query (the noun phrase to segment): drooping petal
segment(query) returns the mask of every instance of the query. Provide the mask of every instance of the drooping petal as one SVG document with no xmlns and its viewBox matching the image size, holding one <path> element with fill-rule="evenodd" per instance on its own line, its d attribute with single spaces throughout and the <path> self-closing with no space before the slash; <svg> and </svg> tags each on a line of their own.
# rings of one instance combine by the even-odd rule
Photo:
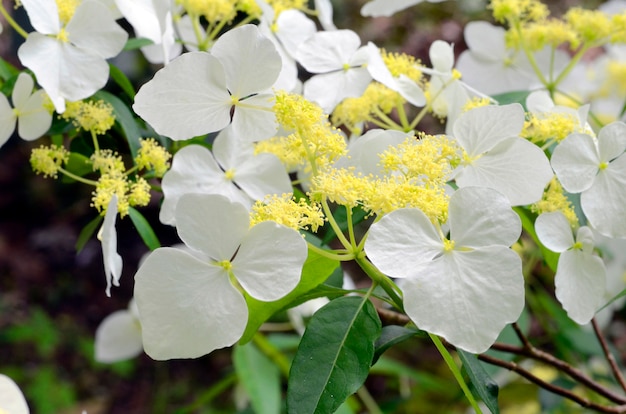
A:
<svg viewBox="0 0 626 414">
<path fill-rule="evenodd" d="M 570 224 L 562 212 L 557 212 L 542 213 L 535 221 L 535 230 L 541 243 L 550 250 L 559 253 L 564 252 L 572 247 L 575 242 Z"/>
<path fill-rule="evenodd" d="M 101 242 L 104 267 L 107 284 L 106 291 L 106 295 L 110 297 L 110 292 L 111 286 L 119 286 L 119 278 L 120 280 L 123 264 L 122 258 L 117 252 L 117 235 L 115 225 L 118 211 L 117 204 L 118 200 L 116 195 L 113 195 L 108 205 L 103 223 L 98 233 L 98 238 Z"/>
<path fill-rule="evenodd" d="M 121 310 L 108 315 L 100 324 L 96 330 L 95 337 L 95 360 L 104 363 L 111 363 L 133 358 L 139 355 L 143 350 L 143 345 L 141 335 L 141 328 L 138 320 L 127 310 Z"/>
<path fill-rule="evenodd" d="M 406 278 L 413 274 L 413 270 L 423 263 L 432 259 L 443 251 L 443 243 L 434 226 L 423 212 L 418 209 L 400 209 L 387 214 L 371 226 L 364 248 L 368 257 L 377 268 L 388 276 L 399 278 Z"/>
<path fill-rule="evenodd" d="M 562 252 L 558 262 L 557 272 L 555 276 L 556 296 L 571 319 L 580 324 L 587 324 L 604 301 L 606 270 L 601 258 L 576 249 Z"/>
<path fill-rule="evenodd" d="M 222 195 L 208 194 L 184 194 L 180 199 L 176 208 L 176 223 L 179 236 L 186 245 L 205 254 L 215 261 L 231 260 L 248 231 L 249 223 L 249 213 L 245 206 L 231 201 Z"/>
<path fill-rule="evenodd" d="M 519 217 L 511 208 L 510 202 L 504 195 L 490 188 L 478 187 L 468 187 L 457 190 L 451 197 L 449 203 L 449 215 L 448 221 L 450 229 L 450 237 L 458 246 L 475 248 L 494 245 L 510 246 L 517 241 L 521 233 L 521 222 Z"/>
<path fill-rule="evenodd" d="M 186 252 L 171 248 L 159 248 L 150 254 L 135 276 L 134 296 L 138 307 L 142 331 L 142 338 L 145 351 L 152 359 L 163 360 L 178 358 L 196 358 L 221 348 L 233 345 L 243 334 L 248 318 L 247 306 L 243 297 L 232 285 L 224 269 L 204 263 Z"/>
<path fill-rule="evenodd" d="M 232 272 L 247 293 L 259 300 L 268 301 L 276 300 L 284 296 L 293 290 L 300 280 L 303 265 L 307 255 L 307 244 L 300 234 L 296 231 L 271 221 L 266 221 L 253 226 L 242 242 L 233 263 Z"/>
<path fill-rule="evenodd" d="M 190 52 L 182 55 L 157 72 L 152 80 L 143 85 L 137 93 L 133 107 L 136 113 L 149 123 L 159 133 L 175 140 L 182 140 L 220 130 L 230 123 L 231 98 L 226 87 L 226 79 L 223 67 L 217 58 L 205 52 Z"/>
<path fill-rule="evenodd" d="M 106 59 L 116 56 L 120 53 L 128 38 L 128 33 L 120 26 L 116 23 L 114 18 L 106 6 L 96 1 L 83 1 L 77 7 L 73 17 L 67 25 L 66 29 L 68 34 L 69 41 L 86 52 L 93 55 Z"/>
<path fill-rule="evenodd" d="M 502 246 L 491 246 L 467 252 L 455 251 L 447 253 L 414 269 L 410 277 L 403 281 L 404 303 L 407 314 L 419 328 L 443 337 L 453 345 L 472 353 L 482 353 L 490 347 L 506 324 L 517 321 L 524 306 L 524 282 L 520 257 L 513 251 Z"/>
<path fill-rule="evenodd" d="M 577 193 L 585 191 L 591 187 L 598 171 L 600 161 L 596 146 L 592 137 L 586 134 L 576 133 L 570 135 L 562 141 L 555 148 L 551 158 L 551 164 L 560 182 L 565 190 L 571 193 Z"/>
<path fill-rule="evenodd" d="M 3 374 L 0 374 L 0 411 L 4 413 L 15 414 L 29 414 L 29 409 L 23 393 L 15 382 L 9 377 Z"/>
</svg>

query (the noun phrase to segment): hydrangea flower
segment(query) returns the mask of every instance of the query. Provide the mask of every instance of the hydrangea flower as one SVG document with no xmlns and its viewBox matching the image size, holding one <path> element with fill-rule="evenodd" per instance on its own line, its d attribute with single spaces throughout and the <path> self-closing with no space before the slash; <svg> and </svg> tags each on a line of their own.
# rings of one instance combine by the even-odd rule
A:
<svg viewBox="0 0 626 414">
<path fill-rule="evenodd" d="M 133 109 L 159 133 L 175 140 L 183 140 L 221 130 L 232 123 L 235 134 L 252 142 L 270 137 L 276 132 L 277 126 L 274 115 L 271 111 L 274 95 L 268 91 L 277 79 L 282 66 L 282 61 L 272 42 L 261 34 L 255 25 L 245 25 L 227 32 L 216 41 L 210 52 L 190 52 L 178 57 L 156 73 L 153 79 L 142 86 L 136 95 Z"/>
<path fill-rule="evenodd" d="M 254 201 L 263 199 L 266 195 L 288 193 L 292 191 L 290 178 L 279 159 L 274 154 L 266 153 L 255 154 L 252 144 L 242 141 L 232 134 L 230 127 L 221 132 L 213 143 L 213 152 L 201 146 L 191 145 L 184 147 L 175 154 L 171 169 L 163 176 L 162 185 L 164 197 L 160 212 L 160 219 L 162 223 L 174 225 L 176 204 L 182 195 L 189 193 L 222 194 L 233 201 L 237 201 L 249 207 Z"/>
<path fill-rule="evenodd" d="M 3 374 L 0 374 L 0 413 L 15 414 L 27 414 L 30 412 L 26 401 L 22 392 L 15 382 L 9 377 Z"/>
<path fill-rule="evenodd" d="M 568 136 L 555 148 L 551 160 L 552 166 L 564 189 L 571 193 L 581 193 L 581 207 L 591 226 L 601 234 L 610 237 L 626 238 L 626 158 L 623 154 L 626 150 L 626 125 L 622 122 L 615 122 L 606 126 L 599 131 L 597 139 L 587 134 L 581 133 L 575 133 Z"/>
<path fill-rule="evenodd" d="M 111 285 L 118 286 L 121 275 L 123 264 L 121 256 L 117 252 L 117 235 L 115 226 L 118 210 L 118 196 L 114 194 L 111 198 L 106 211 L 104 220 L 97 236 L 101 242 L 104 267 L 107 284 L 106 291 L 106 295 L 110 297 L 110 293 Z"/>
<path fill-rule="evenodd" d="M 102 363 L 112 363 L 133 358 L 142 353 L 143 349 L 141 334 L 141 328 L 136 304 L 133 298 L 129 304 L 128 309 L 114 312 L 106 317 L 100 324 L 96 330 L 95 337 L 95 360 Z"/>
<path fill-rule="evenodd" d="M 539 240 L 549 249 L 560 254 L 555 277 L 556 296 L 571 319 L 580 324 L 586 324 L 592 319 L 595 313 L 604 301 L 606 270 L 603 262 L 600 257 L 593 255 L 593 234 L 589 227 L 583 226 L 578 229 L 575 241 L 568 220 L 561 212 L 542 213 L 536 220 L 535 229 Z"/>
<path fill-rule="evenodd" d="M 116 56 L 122 49 L 128 37 L 127 32 L 118 25 L 108 8 L 98 1 L 92 0 L 83 0 L 70 15 L 60 16 L 60 11 L 56 1 L 44 0 L 26 0 L 22 3 L 36 32 L 32 32 L 18 50 L 18 56 L 22 64 L 33 71 L 39 84 L 43 87 L 59 113 L 65 111 L 65 100 L 76 101 L 89 97 L 104 86 L 108 80 L 109 68 L 106 59 Z"/>
<path fill-rule="evenodd" d="M 144 348 L 147 354 L 157 360 L 176 358 L 194 358 L 233 344 L 241 338 L 247 323 L 248 309 L 242 291 L 259 300 L 272 301 L 285 296 L 298 285 L 303 264 L 307 256 L 306 242 L 297 231 L 270 221 L 261 222 L 250 228 L 249 213 L 245 206 L 231 201 L 220 195 L 188 194 L 181 197 L 176 208 L 177 231 L 183 242 L 195 252 L 191 254 L 184 250 L 172 248 L 158 248 L 150 254 L 135 276 L 135 297 L 139 311 Z"/>
<path fill-rule="evenodd" d="M 520 256 L 509 248 L 521 235 L 521 222 L 504 195 L 490 188 L 470 187 L 459 189 L 450 197 L 448 221 L 450 232 L 449 239 L 444 236 L 441 227 L 432 223 L 420 209 L 400 209 L 387 214 L 371 226 L 365 246 L 367 256 L 378 269 L 389 276 L 402 279 L 400 285 L 404 295 L 405 311 L 419 328 L 443 337 L 455 346 L 473 353 L 482 353 L 490 347 L 506 324 L 516 321 L 524 306 L 524 281 Z"/>
<path fill-rule="evenodd" d="M 533 203 L 541 199 L 545 187 L 553 176 L 548 159 L 539 147 L 519 137 L 523 127 L 525 117 L 523 108 L 519 103 L 501 106 L 486 106 L 473 109 L 461 115 L 453 126 L 453 136 L 465 152 L 462 162 L 453 174 L 457 185 L 462 188 L 468 186 L 482 186 L 494 188 L 508 197 L 512 205 L 525 205 Z"/>
<path fill-rule="evenodd" d="M 12 108 L 4 94 L 0 94 L 0 147 L 7 141 L 13 133 L 17 123 L 18 129 L 18 134 L 22 139 L 30 141 L 39 138 L 47 132 L 52 122 L 52 116 L 48 110 L 44 105 L 45 101 L 45 92 L 42 90 L 38 90 L 33 93 L 34 82 L 31 76 L 23 72 L 18 77 L 12 92 L 12 100 L 14 107 Z"/>
</svg>

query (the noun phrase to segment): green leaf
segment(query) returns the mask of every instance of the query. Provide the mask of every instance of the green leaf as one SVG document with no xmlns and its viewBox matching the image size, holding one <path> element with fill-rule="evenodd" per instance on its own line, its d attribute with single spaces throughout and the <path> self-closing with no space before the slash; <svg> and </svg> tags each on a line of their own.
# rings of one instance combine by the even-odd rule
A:
<svg viewBox="0 0 626 414">
<path fill-rule="evenodd" d="M 94 96 L 94 98 L 103 100 L 109 103 L 113 106 L 116 123 L 120 126 L 129 146 L 133 158 L 137 157 L 137 152 L 140 146 L 139 140 L 142 136 L 141 131 L 132 112 L 124 102 L 116 96 L 105 91 L 98 91 Z"/>
<path fill-rule="evenodd" d="M 493 414 L 499 414 L 498 396 L 499 388 L 497 384 L 488 374 L 485 370 L 482 364 L 475 355 L 457 348 L 457 352 L 463 364 L 463 367 L 469 378 L 476 394 L 485 404 Z"/>
<path fill-rule="evenodd" d="M 375 352 L 373 362 L 374 364 L 386 350 L 395 345 L 416 336 L 423 337 L 428 337 L 428 335 L 423 331 L 413 328 L 408 328 L 396 325 L 383 326 L 380 337 L 375 341 Z"/>
<path fill-rule="evenodd" d="M 114 64 L 109 63 L 110 72 L 110 76 L 117 85 L 119 85 L 122 90 L 129 96 L 131 100 L 134 100 L 135 95 L 135 91 L 133 85 L 124 73 L 118 68 Z"/>
<path fill-rule="evenodd" d="M 339 264 L 339 262 L 325 257 L 319 254 L 309 250 L 307 259 L 304 264 L 300 281 L 296 288 L 290 293 L 281 299 L 271 302 L 266 302 L 260 301 L 243 292 L 249 309 L 249 317 L 245 332 L 240 340 L 241 345 L 250 341 L 261 325 L 277 312 L 287 307 L 299 297 L 324 282 Z"/>
<path fill-rule="evenodd" d="M 89 162 L 89 158 L 82 154 L 75 152 L 71 152 L 70 155 L 69 160 L 66 164 L 65 168 L 72 173 L 81 177 L 89 173 L 93 172 L 93 165 Z"/>
<path fill-rule="evenodd" d="M 314 314 L 304 334 L 291 366 L 287 395 L 287 410 L 289 414 L 334 413 L 345 400 L 362 386 L 368 375 L 374 354 L 374 343 L 381 333 L 381 322 L 373 305 L 366 297 L 348 296 L 333 300 Z"/>
<path fill-rule="evenodd" d="M 103 220 L 103 216 L 98 215 L 85 226 L 81 231 L 78 237 L 75 247 L 78 253 L 83 249 L 86 244 L 91 238 L 98 228 L 100 224 Z"/>
<path fill-rule="evenodd" d="M 156 248 L 160 247 L 160 243 L 157 237 L 149 223 L 142 214 L 133 207 L 129 207 L 129 215 L 132 221 L 138 232 L 145 244 L 151 251 L 156 249 Z"/>
<path fill-rule="evenodd" d="M 135 50 L 145 46 L 149 46 L 149 45 L 153 44 L 153 41 L 149 39 L 145 38 L 132 38 L 128 39 L 123 49 L 125 51 Z"/>
<path fill-rule="evenodd" d="M 256 413 L 280 414 L 281 409 L 281 393 L 280 372 L 277 366 L 270 360 L 252 343 L 244 345 L 239 345 L 234 348 L 233 355 L 233 362 L 237 375 L 248 395 L 253 408 Z"/>
<path fill-rule="evenodd" d="M 525 103 L 526 103 L 526 99 L 530 93 L 530 91 L 513 91 L 492 96 L 493 99 L 497 101 L 500 105 L 504 105 L 514 103 L 519 103 L 526 108 Z"/>
<path fill-rule="evenodd" d="M 11 78 L 18 75 L 20 72 L 17 68 L 4 59 L 0 58 L 0 79 L 4 81 L 6 81 Z"/>
</svg>

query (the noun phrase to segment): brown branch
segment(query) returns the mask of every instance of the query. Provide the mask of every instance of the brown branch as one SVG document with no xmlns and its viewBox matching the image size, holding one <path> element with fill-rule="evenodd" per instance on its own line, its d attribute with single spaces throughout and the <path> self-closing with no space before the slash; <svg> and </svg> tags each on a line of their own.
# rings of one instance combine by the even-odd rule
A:
<svg viewBox="0 0 626 414">
<path fill-rule="evenodd" d="M 607 413 L 626 413 L 626 404 L 611 407 L 595 403 L 566 389 L 547 382 L 534 375 L 514 362 L 506 361 L 485 354 L 476 355 L 481 360 L 490 364 L 498 366 L 512 371 L 543 388 L 549 391 L 562 396 L 570 400 L 575 402 L 581 406 L 587 408 L 600 412 Z"/>
<path fill-rule="evenodd" d="M 591 322 L 595 333 L 597 338 L 600 343 L 604 353 L 608 361 L 612 371 L 616 379 L 622 388 L 622 389 L 626 391 L 626 381 L 620 370 L 615 359 L 613 355 L 610 351 L 607 344 L 606 340 L 599 327 L 595 318 L 592 318 Z"/>
</svg>

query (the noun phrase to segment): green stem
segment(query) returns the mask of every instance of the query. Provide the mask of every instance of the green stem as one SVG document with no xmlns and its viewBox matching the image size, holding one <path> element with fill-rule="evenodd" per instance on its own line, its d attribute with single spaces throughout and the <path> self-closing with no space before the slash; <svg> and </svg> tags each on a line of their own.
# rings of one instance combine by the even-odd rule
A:
<svg viewBox="0 0 626 414">
<path fill-rule="evenodd" d="M 374 414 L 383 414 L 383 412 L 365 386 L 362 386 L 358 391 L 357 389 L 357 394 L 365 407 L 367 413 Z"/>
<path fill-rule="evenodd" d="M 58 171 L 60 172 L 68 177 L 73 179 L 79 182 L 90 185 L 95 186 L 97 185 L 97 181 L 86 179 L 70 172 L 59 166 Z"/>
<path fill-rule="evenodd" d="M 308 242 L 307 241 L 307 245 L 310 250 L 314 251 L 324 257 L 326 257 L 332 260 L 342 261 L 346 261 L 353 260 L 355 256 L 351 253 L 341 254 L 336 253 L 333 251 L 329 251 L 316 246 Z"/>
<path fill-rule="evenodd" d="M 348 229 L 348 232 L 349 240 L 353 249 L 354 255 L 358 254 L 359 250 L 357 250 L 356 238 L 355 237 L 352 213 L 352 208 L 345 206 L 346 210 L 346 217 Z"/>
<path fill-rule="evenodd" d="M 462 390 L 470 404 L 474 410 L 478 414 L 482 414 L 482 412 L 464 379 L 459 369 L 451 355 L 441 341 L 438 336 L 428 333 L 429 336 L 443 358 Z"/>
<path fill-rule="evenodd" d="M 272 344 L 264 335 L 258 332 L 253 336 L 253 341 L 260 351 L 276 364 L 279 369 L 284 377 L 287 378 L 289 377 L 290 366 L 290 362 L 281 351 Z"/>
<path fill-rule="evenodd" d="M 350 251 L 352 250 L 352 245 L 345 236 L 336 221 L 329 207 L 327 199 L 323 196 L 321 203 L 324 213 L 327 218 L 330 225 L 338 239 L 342 244 L 344 248 Z"/>
<path fill-rule="evenodd" d="M 25 39 L 28 37 L 28 33 L 13 19 L 10 13 L 5 9 L 4 5 L 0 2 L 0 12 L 13 29 Z"/>
<path fill-rule="evenodd" d="M 355 260 L 366 274 L 372 279 L 374 283 L 380 285 L 390 297 L 395 307 L 403 312 L 403 302 L 400 291 L 395 284 L 366 258 L 362 251 L 361 253 L 355 257 Z"/>
</svg>

